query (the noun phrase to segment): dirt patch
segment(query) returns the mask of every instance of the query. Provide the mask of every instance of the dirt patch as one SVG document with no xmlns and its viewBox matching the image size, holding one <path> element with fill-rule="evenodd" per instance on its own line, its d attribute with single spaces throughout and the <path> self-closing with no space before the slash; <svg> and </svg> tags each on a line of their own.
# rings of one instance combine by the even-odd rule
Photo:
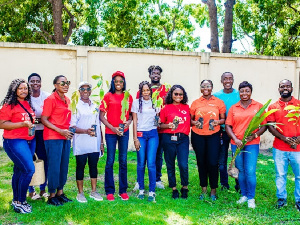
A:
<svg viewBox="0 0 300 225">
<path fill-rule="evenodd" d="M 260 148 L 259 153 L 266 156 L 272 156 L 272 149 L 268 149 L 270 148 L 266 149 L 261 149 Z"/>
</svg>

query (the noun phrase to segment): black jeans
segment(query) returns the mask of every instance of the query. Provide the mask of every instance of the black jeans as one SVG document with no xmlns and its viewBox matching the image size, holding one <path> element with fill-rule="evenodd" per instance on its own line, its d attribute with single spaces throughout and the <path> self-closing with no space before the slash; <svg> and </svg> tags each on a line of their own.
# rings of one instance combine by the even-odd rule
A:
<svg viewBox="0 0 300 225">
<path fill-rule="evenodd" d="M 156 154 L 156 182 L 161 181 L 161 179 L 162 173 L 161 173 L 163 161 L 163 152 L 162 141 L 163 133 L 158 133 L 159 137 L 159 142 Z"/>
<path fill-rule="evenodd" d="M 83 180 L 84 176 L 84 169 L 87 161 L 88 159 L 88 162 L 90 178 L 97 178 L 98 173 L 97 166 L 99 159 L 100 152 L 94 152 L 92 153 L 91 153 L 80 155 L 76 155 L 76 180 Z"/>
<path fill-rule="evenodd" d="M 228 150 L 230 142 L 230 139 L 226 131 L 222 131 L 220 132 L 221 136 L 221 143 L 219 155 L 219 163 L 220 181 L 221 185 L 226 187 L 229 188 L 228 179 L 227 167 L 228 155 Z"/>
<path fill-rule="evenodd" d="M 180 133 L 175 134 L 177 138 L 177 142 L 170 139 L 173 134 L 168 134 L 166 133 L 162 135 L 162 143 L 164 151 L 165 161 L 167 166 L 167 170 L 169 185 L 170 188 L 176 187 L 175 165 L 175 160 L 177 155 L 178 166 L 180 171 L 181 185 L 183 186 L 187 186 L 188 184 L 188 167 L 189 145 L 189 138 L 187 135 Z"/>
<path fill-rule="evenodd" d="M 198 135 L 192 131 L 191 138 L 192 145 L 196 155 L 198 169 L 200 182 L 201 187 L 208 187 L 208 178 L 211 189 L 214 189 L 218 187 L 218 164 L 220 144 L 220 133 L 218 132 L 214 134 L 210 135 Z"/>
</svg>

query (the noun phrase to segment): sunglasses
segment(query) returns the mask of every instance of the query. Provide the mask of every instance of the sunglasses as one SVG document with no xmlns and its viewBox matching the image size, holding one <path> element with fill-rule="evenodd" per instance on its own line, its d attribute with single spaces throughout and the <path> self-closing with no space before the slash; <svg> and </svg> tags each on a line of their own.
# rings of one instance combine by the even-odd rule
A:
<svg viewBox="0 0 300 225">
<path fill-rule="evenodd" d="M 176 96 L 183 96 L 183 93 L 172 93 Z"/>
<path fill-rule="evenodd" d="M 82 92 L 87 91 L 89 91 L 87 92 L 91 91 L 91 88 L 90 87 L 86 88 L 81 87 L 81 88 L 78 89 Z"/>
<path fill-rule="evenodd" d="M 206 85 L 208 86 L 201 86 L 200 85 L 201 89 L 206 89 L 207 88 L 208 89 L 213 87 L 210 85 Z"/>
<path fill-rule="evenodd" d="M 122 80 L 119 81 L 115 80 L 114 79 L 114 83 L 117 84 L 118 83 L 123 84 L 125 82 Z"/>
<path fill-rule="evenodd" d="M 72 83 L 69 81 L 61 81 L 60 83 L 56 83 L 56 84 L 60 84 L 60 86 L 64 86 L 67 85 L 68 86 Z"/>
</svg>

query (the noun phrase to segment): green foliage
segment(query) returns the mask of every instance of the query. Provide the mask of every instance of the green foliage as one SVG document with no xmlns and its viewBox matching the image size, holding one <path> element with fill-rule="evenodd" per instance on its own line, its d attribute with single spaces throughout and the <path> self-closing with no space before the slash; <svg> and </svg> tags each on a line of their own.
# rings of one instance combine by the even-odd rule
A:
<svg viewBox="0 0 300 225">
<path fill-rule="evenodd" d="M 300 114 L 300 105 L 297 106 L 293 105 L 289 105 L 287 106 L 283 109 L 288 111 L 288 114 L 285 116 L 289 118 L 288 121 L 289 122 L 294 121 L 293 125 L 298 126 L 299 126 Z"/>
<path fill-rule="evenodd" d="M 267 103 L 265 103 L 261 109 L 257 112 L 250 122 L 244 134 L 242 141 L 242 147 L 236 149 L 236 151 L 233 157 L 231 162 L 230 167 L 233 167 L 234 162 L 237 156 L 244 147 L 247 142 L 246 140 L 247 138 L 248 137 L 253 134 L 254 131 L 260 127 L 262 122 L 270 115 L 275 112 L 279 110 L 277 109 L 273 109 L 266 112 L 265 111 L 270 103 L 271 102 L 271 98 Z M 271 123 L 266 123 L 268 124 L 264 124 L 264 126 L 269 125 L 274 125 L 274 123 L 270 124 Z"/>
<path fill-rule="evenodd" d="M 99 107 L 100 106 L 102 101 L 104 97 L 105 92 L 103 86 L 104 81 L 103 78 L 102 74 L 98 75 L 92 75 L 92 79 L 96 81 L 97 83 L 97 85 L 92 89 L 93 93 L 96 93 L 90 96 L 95 98 L 97 99 L 92 101 Z M 107 84 L 107 81 L 106 82 Z"/>
<path fill-rule="evenodd" d="M 77 90 L 73 92 L 71 98 L 70 108 L 73 114 L 76 113 L 76 107 L 80 97 L 79 91 Z"/>
<path fill-rule="evenodd" d="M 125 90 L 124 92 L 124 96 L 122 101 L 121 104 L 122 108 L 121 106 L 121 114 L 120 118 L 122 122 L 123 120 L 123 124 L 126 120 L 126 114 L 128 113 L 129 107 L 129 99 L 130 95 L 129 91 L 131 90 Z"/>
</svg>

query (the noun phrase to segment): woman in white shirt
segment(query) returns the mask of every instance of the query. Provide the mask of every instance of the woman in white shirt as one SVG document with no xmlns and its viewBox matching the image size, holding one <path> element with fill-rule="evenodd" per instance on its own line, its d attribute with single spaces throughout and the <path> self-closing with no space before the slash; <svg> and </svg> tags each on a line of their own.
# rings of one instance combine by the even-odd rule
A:
<svg viewBox="0 0 300 225">
<path fill-rule="evenodd" d="M 145 165 L 147 160 L 149 179 L 149 194 L 148 201 L 153 202 L 155 201 L 156 170 L 156 166 L 155 162 L 156 158 L 156 153 L 158 145 L 159 140 L 158 135 L 157 128 L 154 123 L 156 114 L 159 112 L 158 109 L 155 109 L 152 102 L 152 90 L 149 82 L 144 81 L 139 84 L 140 98 L 135 100 L 134 99 L 131 111 L 133 116 L 133 132 L 134 144 L 137 151 L 137 168 L 139 188 L 139 192 L 138 199 L 144 199 L 145 194 L 144 189 L 144 185 Z"/>
<path fill-rule="evenodd" d="M 35 111 L 36 119 L 36 129 L 35 133 L 36 141 L 36 146 L 35 153 L 37 154 L 38 158 L 43 160 L 44 162 L 45 177 L 46 177 L 45 183 L 40 185 L 40 194 L 36 194 L 34 186 L 29 186 L 29 197 L 33 200 L 40 199 L 41 197 L 45 197 L 45 198 L 49 196 L 45 189 L 47 185 L 47 173 L 48 169 L 47 158 L 44 142 L 43 134 L 44 126 L 41 122 L 41 116 L 43 109 L 44 104 L 44 100 L 50 95 L 48 92 L 41 91 L 41 77 L 40 75 L 36 73 L 32 73 L 28 78 L 28 82 L 30 85 L 32 90 L 31 101 L 33 107 Z"/>
<path fill-rule="evenodd" d="M 78 102 L 76 108 L 76 112 L 72 115 L 71 122 L 70 126 L 76 128 L 75 134 L 73 138 L 73 152 L 76 158 L 76 179 L 78 190 L 77 198 L 76 199 L 80 202 L 88 202 L 84 195 L 83 188 L 84 169 L 87 161 L 88 161 L 91 184 L 92 190 L 89 197 L 97 201 L 102 201 L 103 199 L 96 189 L 98 172 L 97 168 L 97 164 L 99 160 L 99 156 L 103 154 L 104 147 L 103 149 L 102 135 L 100 127 L 99 112 L 97 105 L 93 104 L 89 97 L 91 95 L 92 85 L 87 82 L 81 82 L 79 85 L 80 100 Z"/>
</svg>

